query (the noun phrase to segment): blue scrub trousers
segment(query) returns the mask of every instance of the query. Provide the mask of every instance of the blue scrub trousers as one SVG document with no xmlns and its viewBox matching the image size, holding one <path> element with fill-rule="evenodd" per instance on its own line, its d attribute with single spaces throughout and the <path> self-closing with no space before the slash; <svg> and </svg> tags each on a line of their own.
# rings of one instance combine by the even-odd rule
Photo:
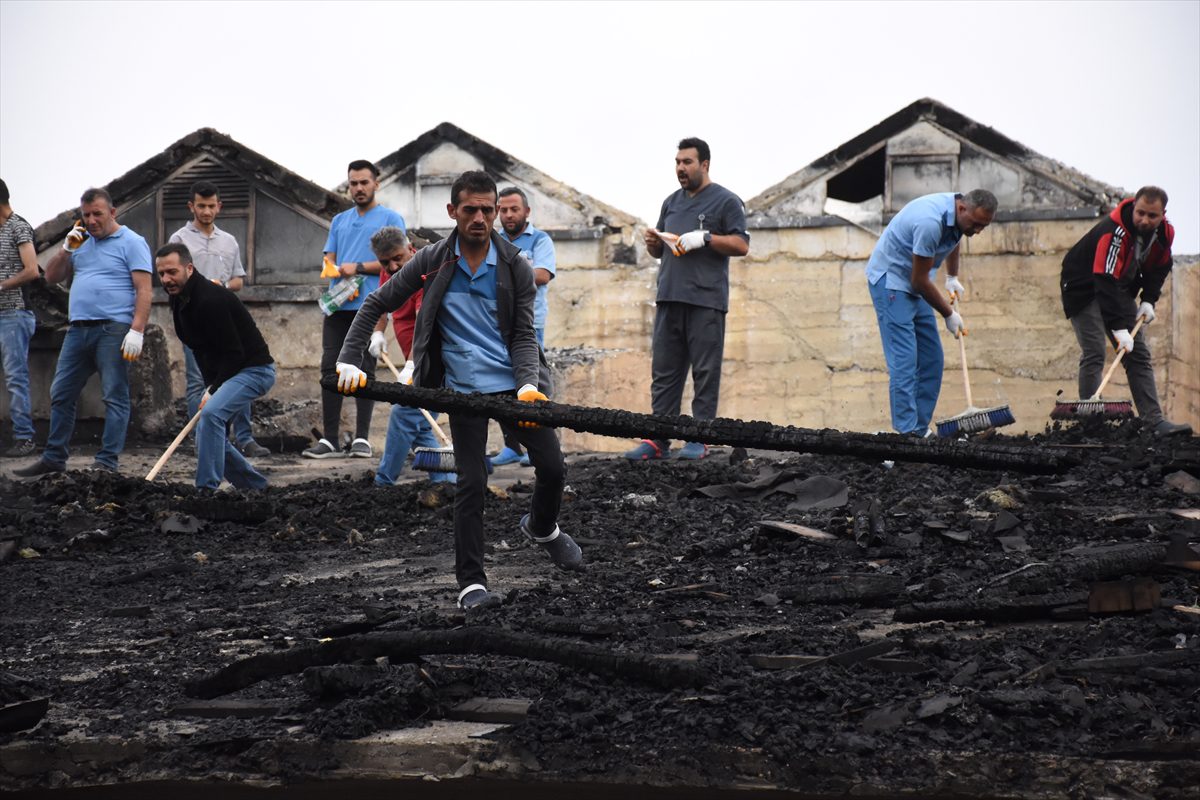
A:
<svg viewBox="0 0 1200 800">
<path fill-rule="evenodd" d="M 893 429 L 900 433 L 924 435 L 931 423 L 941 388 L 944 366 L 944 358 L 934 309 L 921 296 L 887 288 L 886 274 L 869 287 L 881 335 L 889 376 L 890 409 Z"/>
</svg>

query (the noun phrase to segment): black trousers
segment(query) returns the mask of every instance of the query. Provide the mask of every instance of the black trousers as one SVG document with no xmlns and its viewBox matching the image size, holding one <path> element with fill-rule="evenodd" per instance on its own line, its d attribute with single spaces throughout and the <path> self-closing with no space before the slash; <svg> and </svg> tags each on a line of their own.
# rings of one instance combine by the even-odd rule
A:
<svg viewBox="0 0 1200 800">
<path fill-rule="evenodd" d="M 484 550 L 483 509 L 487 487 L 486 448 L 489 419 L 485 417 L 452 415 L 449 420 L 458 475 L 454 505 L 454 527 L 457 583 L 461 589 L 473 584 L 487 585 L 483 564 Z M 517 437 L 529 454 L 535 473 L 535 480 L 530 512 L 530 527 L 535 536 L 545 536 L 552 533 L 557 523 L 566 476 L 564 461 L 556 430 L 549 428 L 516 428 Z"/>
<path fill-rule="evenodd" d="M 661 302 L 657 304 L 652 343 L 652 375 L 651 392 L 652 412 L 657 415 L 678 415 L 689 367 L 693 378 L 692 416 L 697 419 L 714 419 L 717 413 L 722 365 L 726 314 L 715 309 L 676 302 Z M 658 442 L 664 449 L 670 442 Z"/>
<path fill-rule="evenodd" d="M 321 378 L 336 374 L 337 358 L 357 311 L 338 311 L 325 317 L 322 334 L 322 356 L 320 366 Z M 337 449 L 340 445 L 338 441 L 343 395 L 335 391 L 322 390 L 322 404 L 324 437 Z M 355 437 L 368 439 L 373 410 L 374 400 L 359 397 L 355 399 L 356 407 Z M 365 351 L 360 366 L 372 381 L 375 376 L 376 359 Z"/>
</svg>

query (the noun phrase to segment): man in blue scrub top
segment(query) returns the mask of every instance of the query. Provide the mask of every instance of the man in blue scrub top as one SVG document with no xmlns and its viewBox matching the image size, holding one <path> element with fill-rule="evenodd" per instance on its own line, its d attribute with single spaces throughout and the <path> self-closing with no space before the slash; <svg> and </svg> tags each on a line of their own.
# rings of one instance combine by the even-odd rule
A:
<svg viewBox="0 0 1200 800">
<path fill-rule="evenodd" d="M 544 348 L 544 334 L 548 311 L 548 284 L 554 279 L 556 271 L 556 254 L 553 242 L 548 234 L 534 226 L 528 220 L 531 209 L 525 193 L 515 186 L 509 186 L 499 191 L 498 210 L 501 227 L 501 236 L 518 248 L 533 268 L 536 291 L 534 307 L 534 330 L 539 344 Z M 514 426 L 509 423 L 501 423 L 505 446 L 492 460 L 496 466 L 517 462 L 524 466 L 530 466 L 529 454 L 523 454 Z"/>
<path fill-rule="evenodd" d="M 380 316 L 401 307 L 417 290 L 423 290 L 422 307 L 417 317 L 412 350 L 414 386 L 509 396 L 524 402 L 545 401 L 551 388 L 549 368 L 533 330 L 534 287 L 533 270 L 517 249 L 492 230 L 497 211 L 496 183 L 484 172 L 468 171 L 455 180 L 447 210 L 457 227 L 450 236 L 421 250 L 377 291 L 367 297 L 354 320 L 337 360 L 338 390 L 349 395 L 366 384 L 367 375 L 358 365 Z M 488 418 L 467 415 L 450 416 L 455 460 L 459 475 L 454 504 L 454 526 L 459 606 L 470 611 L 501 604 L 502 596 L 488 590 L 484 568 L 483 506 L 487 483 L 486 450 Z M 521 426 L 518 433 L 536 472 L 530 512 L 518 524 L 522 535 L 543 548 L 558 567 L 569 570 L 582 568 L 581 549 L 557 524 L 565 479 L 565 466 L 557 435 L 553 429 Z"/>
<path fill-rule="evenodd" d="M 941 314 L 951 335 L 966 335 L 963 320 L 933 283 L 937 268 L 945 261 L 947 273 L 945 285 L 951 297 L 960 296 L 965 290 L 958 278 L 960 238 L 977 234 L 991 223 L 998 204 L 993 193 L 978 188 L 966 194 L 942 193 L 926 195 L 912 200 L 893 218 L 880 238 L 868 262 L 866 273 L 881 335 L 889 376 L 890 407 L 893 428 L 900 433 L 926 437 L 940 393 L 944 361 L 933 310 Z"/>
<path fill-rule="evenodd" d="M 337 266 L 340 276 L 329 282 L 360 274 L 365 278 L 358 297 L 343 304 L 338 310 L 324 318 L 322 337 L 321 377 L 334 374 L 336 360 L 352 321 L 364 298 L 378 287 L 381 266 L 370 245 L 372 235 L 384 226 L 394 226 L 406 232 L 405 221 L 399 213 L 378 204 L 375 199 L 379 170 L 372 162 L 357 159 L 348 165 L 348 191 L 356 206 L 335 216 L 324 249 L 324 258 Z M 301 454 L 309 458 L 339 457 L 338 440 L 343 397 L 338 393 L 322 390 L 323 438 Z M 349 456 L 369 459 L 374 454 L 368 439 L 374 401 L 359 397 L 356 402 L 355 436 L 350 447 Z M 376 359 L 368 353 L 362 353 L 357 364 L 373 379 Z"/>
</svg>

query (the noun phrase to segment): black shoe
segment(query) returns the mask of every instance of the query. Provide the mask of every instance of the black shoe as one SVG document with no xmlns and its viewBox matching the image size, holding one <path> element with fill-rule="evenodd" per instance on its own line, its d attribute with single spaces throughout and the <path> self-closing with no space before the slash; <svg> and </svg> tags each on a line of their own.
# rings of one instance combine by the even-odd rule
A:
<svg viewBox="0 0 1200 800">
<path fill-rule="evenodd" d="M 503 598 L 498 594 L 489 591 L 481 585 L 475 584 L 464 589 L 457 600 L 460 608 L 466 611 L 479 610 L 498 607 L 502 604 Z"/>
<path fill-rule="evenodd" d="M 96 472 L 105 472 L 113 474 L 119 474 L 119 471 L 117 467 L 95 461 L 89 469 L 89 471 Z"/>
<path fill-rule="evenodd" d="M 65 467 L 49 463 L 43 459 L 39 460 L 25 467 L 14 470 L 14 474 L 20 477 L 35 477 L 47 474 L 65 472 Z"/>
<path fill-rule="evenodd" d="M 1159 437 L 1163 437 L 1179 435 L 1192 435 L 1193 431 L 1190 425 L 1182 423 L 1174 423 L 1164 419 L 1156 424 L 1153 429 L 1154 435 Z"/>
<path fill-rule="evenodd" d="M 17 440 L 6 450 L 1 454 L 6 458 L 16 458 L 32 456 L 35 453 L 36 447 L 32 439 Z"/>
<path fill-rule="evenodd" d="M 245 458 L 252 458 L 265 457 L 271 454 L 270 450 L 251 439 L 247 442 L 235 445 L 235 447 Z"/>
<path fill-rule="evenodd" d="M 520 530 L 526 537 L 540 546 L 548 553 L 555 565 L 565 570 L 581 570 L 583 561 L 582 551 L 576 542 L 556 525 L 552 533 L 544 537 L 535 537 L 528 526 L 530 517 L 527 513 L 520 522 Z"/>
</svg>

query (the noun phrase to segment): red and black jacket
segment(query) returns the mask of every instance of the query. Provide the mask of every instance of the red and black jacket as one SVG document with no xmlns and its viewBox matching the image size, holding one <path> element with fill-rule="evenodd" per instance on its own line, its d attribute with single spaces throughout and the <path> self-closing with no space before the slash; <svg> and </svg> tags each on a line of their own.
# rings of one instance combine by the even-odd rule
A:
<svg viewBox="0 0 1200 800">
<path fill-rule="evenodd" d="M 1073 317 L 1089 305 L 1094 297 L 1098 300 L 1106 327 L 1111 330 L 1132 329 L 1136 318 L 1136 305 L 1129 302 L 1141 293 L 1141 300 L 1155 305 L 1160 296 L 1162 286 L 1173 265 L 1171 250 L 1175 229 L 1165 218 L 1153 233 L 1150 247 L 1140 268 L 1136 261 L 1136 231 L 1132 219 L 1134 199 L 1125 199 L 1107 217 L 1097 224 L 1064 256 L 1060 283 L 1064 312 L 1068 318 Z"/>
</svg>

